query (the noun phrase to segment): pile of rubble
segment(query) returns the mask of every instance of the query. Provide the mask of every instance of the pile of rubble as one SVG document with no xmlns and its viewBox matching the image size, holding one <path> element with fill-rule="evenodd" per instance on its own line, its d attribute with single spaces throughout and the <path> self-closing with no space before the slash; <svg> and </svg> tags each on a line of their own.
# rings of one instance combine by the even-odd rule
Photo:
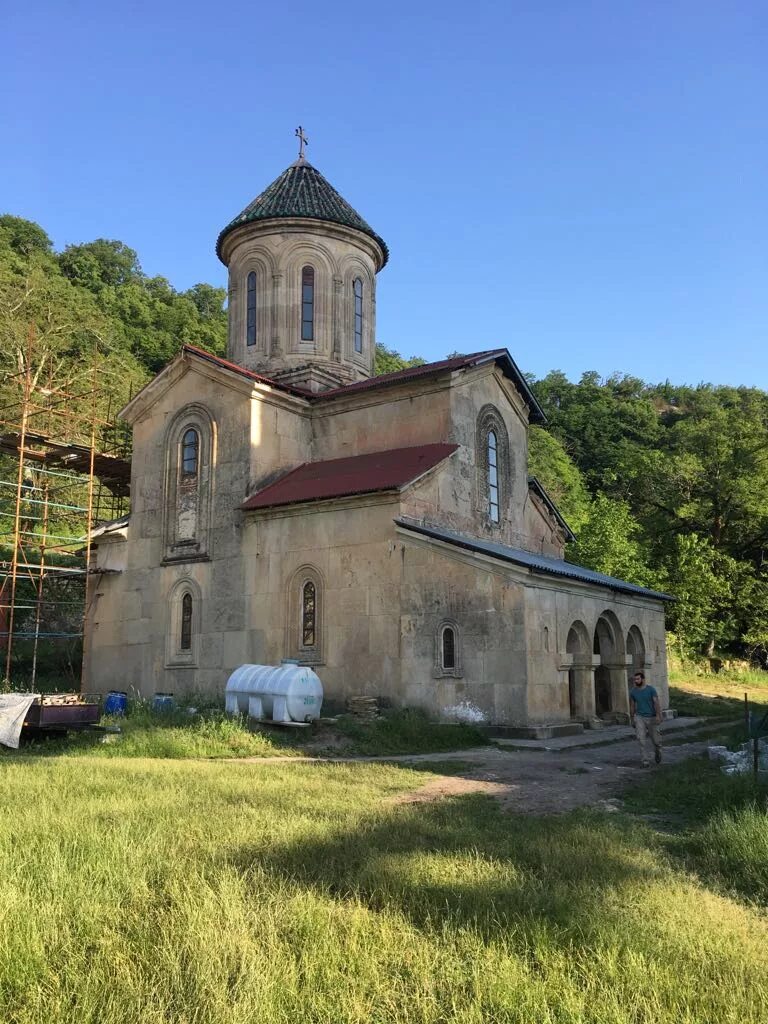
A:
<svg viewBox="0 0 768 1024">
<path fill-rule="evenodd" d="M 729 775 L 738 775 L 751 773 L 754 769 L 754 763 L 753 740 L 743 743 L 738 751 L 730 751 L 726 746 L 716 745 L 708 746 L 708 756 L 710 760 L 720 763 L 723 773 Z M 768 741 L 762 737 L 758 742 L 758 770 L 762 772 L 768 772 Z"/>
</svg>

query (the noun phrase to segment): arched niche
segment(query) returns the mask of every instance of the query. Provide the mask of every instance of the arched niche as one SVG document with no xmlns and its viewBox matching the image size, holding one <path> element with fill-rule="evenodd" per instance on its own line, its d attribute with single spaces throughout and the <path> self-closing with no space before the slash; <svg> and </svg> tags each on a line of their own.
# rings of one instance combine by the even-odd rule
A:
<svg viewBox="0 0 768 1024">
<path fill-rule="evenodd" d="M 593 655 L 600 660 L 595 669 L 595 707 L 598 717 L 614 718 L 618 715 L 624 717 L 629 712 L 626 682 L 626 670 L 627 660 L 623 629 L 615 613 L 610 610 L 605 610 L 598 616 L 593 633 Z"/>
</svg>

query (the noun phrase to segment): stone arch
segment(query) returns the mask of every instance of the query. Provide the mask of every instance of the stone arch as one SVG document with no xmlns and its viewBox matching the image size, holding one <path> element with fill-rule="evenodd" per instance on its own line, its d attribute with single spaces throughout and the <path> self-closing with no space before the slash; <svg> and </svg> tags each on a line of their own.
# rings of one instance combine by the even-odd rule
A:
<svg viewBox="0 0 768 1024">
<path fill-rule="evenodd" d="M 446 677 L 454 677 L 459 678 L 463 676 L 462 663 L 462 642 L 460 629 L 458 624 L 454 619 L 447 618 L 440 620 L 435 633 L 435 651 L 433 676 L 437 678 Z M 453 656 L 453 665 L 445 664 L 445 632 L 449 630 L 452 634 Z"/>
<path fill-rule="evenodd" d="M 281 283 L 286 320 L 286 350 L 292 353 L 329 355 L 332 348 L 334 278 L 338 276 L 335 261 L 329 249 L 324 245 L 307 238 L 301 238 L 285 249 L 281 263 L 282 278 Z M 314 269 L 314 340 L 301 341 L 301 298 L 302 272 L 305 265 Z M 275 296 L 276 302 L 280 305 L 279 296 Z"/>
<path fill-rule="evenodd" d="M 567 673 L 569 717 L 576 720 L 591 719 L 594 713 L 594 696 L 592 647 L 589 630 L 581 620 L 574 620 L 568 631 L 566 641 L 566 653 L 570 656 Z"/>
<path fill-rule="evenodd" d="M 644 669 L 646 664 L 646 648 L 644 638 L 642 632 L 638 626 L 633 624 L 628 631 L 626 641 L 626 649 L 628 660 L 627 668 L 628 682 L 631 682 L 633 674 L 637 671 Z"/>
<path fill-rule="evenodd" d="M 595 668 L 595 707 L 598 717 L 608 717 L 628 714 L 628 697 L 626 683 L 626 652 L 623 630 L 616 614 L 607 608 L 598 616 L 593 633 L 593 653 L 599 661 Z"/>
<path fill-rule="evenodd" d="M 269 340 L 272 330 L 273 260 L 266 258 L 263 252 L 255 251 L 244 255 L 239 274 L 240 279 L 236 300 L 230 300 L 229 315 L 235 319 L 233 342 L 241 353 L 249 351 L 263 355 L 269 351 Z M 248 290 L 247 279 L 251 272 L 256 273 L 256 340 L 254 346 L 248 347 L 246 339 Z"/>
<path fill-rule="evenodd" d="M 514 476 L 513 458 L 510 447 L 508 431 L 503 417 L 497 407 L 491 404 L 485 404 L 479 411 L 476 423 L 475 457 L 476 473 L 477 508 L 483 516 L 485 524 L 494 529 L 499 529 L 508 513 Z M 489 512 L 489 477 L 488 438 L 491 431 L 496 435 L 499 499 L 499 522 L 493 521 Z"/>
<path fill-rule="evenodd" d="M 588 630 L 581 620 L 575 620 L 572 624 L 568 632 L 566 642 L 566 651 L 570 654 L 582 656 L 588 656 L 590 653 L 590 639 Z"/>
<path fill-rule="evenodd" d="M 199 663 L 200 637 L 202 618 L 202 592 L 197 582 L 190 576 L 183 576 L 172 585 L 166 598 L 166 667 L 173 668 L 187 667 L 192 668 L 197 667 Z M 191 626 L 189 646 L 185 647 L 182 643 L 183 610 L 186 596 L 191 597 Z"/>
<path fill-rule="evenodd" d="M 371 272 L 370 268 L 361 257 L 355 254 L 347 254 L 339 262 L 339 287 L 337 291 L 339 308 L 334 316 L 342 333 L 340 344 L 345 358 L 360 365 L 363 369 L 370 371 L 373 365 L 375 334 L 375 277 Z M 354 309 L 353 286 L 355 278 L 360 278 L 363 284 L 363 353 L 354 352 Z"/>
<path fill-rule="evenodd" d="M 198 403 L 192 403 L 179 410 L 167 426 L 164 439 L 165 456 L 164 517 L 165 562 L 188 561 L 207 559 L 213 479 L 216 445 L 216 423 L 206 407 Z M 191 429 L 196 431 L 199 440 L 197 473 L 193 479 L 182 478 L 182 446 L 184 435 Z"/>
<path fill-rule="evenodd" d="M 286 642 L 287 656 L 299 660 L 302 664 L 315 665 L 324 663 L 324 637 L 325 601 L 326 589 L 324 577 L 318 568 L 310 563 L 301 566 L 292 573 L 287 585 L 287 631 Z M 312 631 L 311 640 L 307 635 L 309 626 L 308 617 L 308 595 L 313 602 L 311 627 Z"/>
</svg>

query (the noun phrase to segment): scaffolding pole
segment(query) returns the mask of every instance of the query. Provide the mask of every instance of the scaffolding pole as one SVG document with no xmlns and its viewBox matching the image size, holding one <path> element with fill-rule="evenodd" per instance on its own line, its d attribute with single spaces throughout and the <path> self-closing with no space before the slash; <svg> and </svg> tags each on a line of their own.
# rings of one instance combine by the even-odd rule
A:
<svg viewBox="0 0 768 1024">
<path fill-rule="evenodd" d="M 4 668 L 3 689 L 9 689 L 18 682 L 33 690 L 41 668 L 44 646 L 83 638 L 88 598 L 96 591 L 89 539 L 95 526 L 125 514 L 129 496 L 130 468 L 127 431 L 99 415 L 100 398 L 109 418 L 112 402 L 100 392 L 98 354 L 94 346 L 92 359 L 76 383 L 61 388 L 56 381 L 54 361 L 48 353 L 36 351 L 35 330 L 30 326 L 24 351 L 19 351 L 20 370 L 0 376 L 0 505 L 0 579 L 0 663 Z M 81 690 L 86 687 L 84 658 L 80 673 Z M 18 642 L 32 645 L 18 651 Z"/>
</svg>

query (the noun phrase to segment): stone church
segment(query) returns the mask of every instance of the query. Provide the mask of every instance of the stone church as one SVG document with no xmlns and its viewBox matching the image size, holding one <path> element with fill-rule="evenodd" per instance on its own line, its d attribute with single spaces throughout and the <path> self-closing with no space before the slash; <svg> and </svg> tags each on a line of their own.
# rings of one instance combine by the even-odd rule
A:
<svg viewBox="0 0 768 1024">
<path fill-rule="evenodd" d="M 242 663 L 276 664 L 288 656 L 315 668 L 330 701 L 364 693 L 449 718 L 460 707 L 492 724 L 523 727 L 621 717 L 628 712 L 628 672 L 641 666 L 668 704 L 663 595 L 579 567 L 563 560 L 571 532 L 546 491 L 527 470 L 527 431 L 546 419 L 514 360 L 502 347 L 374 377 L 376 277 L 390 258 L 385 242 L 302 155 L 221 231 L 215 249 L 229 273 L 229 334 L 226 360 L 187 345 L 121 412 L 134 431 L 130 516 L 96 529 L 85 655 L 87 688 L 141 693 L 205 691 L 222 695 L 228 675 Z"/>
</svg>

